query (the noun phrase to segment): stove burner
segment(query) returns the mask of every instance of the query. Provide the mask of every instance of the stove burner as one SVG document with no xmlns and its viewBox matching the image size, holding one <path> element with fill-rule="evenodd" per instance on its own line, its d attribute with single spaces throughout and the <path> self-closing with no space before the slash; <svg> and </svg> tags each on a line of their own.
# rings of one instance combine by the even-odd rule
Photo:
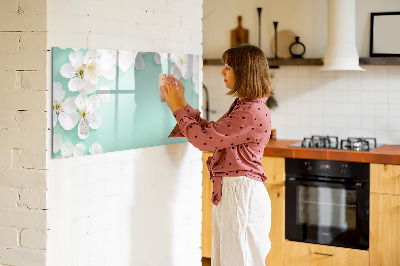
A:
<svg viewBox="0 0 400 266">
<path fill-rule="evenodd" d="M 346 139 L 342 139 L 340 142 L 340 147 L 339 145 L 338 136 L 322 136 L 314 135 L 310 138 L 304 138 L 302 142 L 296 143 L 289 146 L 295 147 L 314 148 L 337 149 L 347 150 L 364 151 L 370 151 L 378 147 L 376 140 L 376 138 L 368 138 L 354 137 L 350 137 Z"/>
<path fill-rule="evenodd" d="M 302 142 L 301 147 L 316 148 L 327 148 L 338 149 L 338 137 L 334 136 L 320 136 L 314 135 L 310 138 L 304 138 Z"/>
<path fill-rule="evenodd" d="M 341 149 L 349 150 L 364 151 L 368 151 L 377 147 L 376 138 L 347 138 L 349 139 L 345 139 L 341 140 Z"/>
</svg>

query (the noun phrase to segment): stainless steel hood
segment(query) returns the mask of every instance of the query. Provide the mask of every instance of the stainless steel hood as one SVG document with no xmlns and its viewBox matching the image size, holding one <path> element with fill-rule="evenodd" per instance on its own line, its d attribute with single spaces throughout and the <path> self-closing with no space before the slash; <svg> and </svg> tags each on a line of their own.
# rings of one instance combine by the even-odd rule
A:
<svg viewBox="0 0 400 266">
<path fill-rule="evenodd" d="M 356 5 L 355 0 L 328 0 L 328 40 L 327 47 L 325 52 L 323 65 L 320 70 L 327 71 L 352 70 L 363 71 L 366 71 L 359 66 L 359 57 L 356 46 L 356 24 L 355 20 L 356 10 Z"/>
</svg>

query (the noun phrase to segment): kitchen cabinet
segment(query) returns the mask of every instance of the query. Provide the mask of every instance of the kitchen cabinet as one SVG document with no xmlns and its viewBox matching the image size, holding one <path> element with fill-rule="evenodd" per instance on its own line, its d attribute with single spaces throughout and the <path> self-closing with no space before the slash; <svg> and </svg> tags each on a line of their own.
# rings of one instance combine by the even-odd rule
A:
<svg viewBox="0 0 400 266">
<path fill-rule="evenodd" d="M 285 256 L 284 257 L 284 266 L 315 266 L 319 265 L 328 266 L 346 265 L 357 266 L 364 266 L 369 265 L 369 255 L 368 251 L 346 248 L 314 244 L 291 241 L 285 240 L 284 247 Z"/>
<path fill-rule="evenodd" d="M 271 249 L 266 258 L 266 266 L 279 265 L 283 265 L 283 259 L 285 227 L 285 186 L 284 188 L 285 180 L 285 158 L 281 157 L 270 157 L 264 156 L 262 159 L 263 168 L 268 178 L 264 183 L 267 189 L 271 202 L 271 228 L 269 236 L 271 243 Z"/>
<path fill-rule="evenodd" d="M 370 164 L 371 191 L 370 198 L 370 266 L 381 265 L 400 265 L 400 183 L 400 165 L 378 164 Z"/>
<path fill-rule="evenodd" d="M 202 233 L 201 237 L 202 247 L 202 257 L 211 258 L 212 252 L 212 207 L 213 205 L 211 201 L 212 191 L 212 183 L 210 180 L 210 175 L 206 163 L 208 157 L 214 154 L 211 152 L 204 152 L 202 156 L 203 166 L 203 179 L 202 184 L 203 188 L 202 197 Z"/>
<path fill-rule="evenodd" d="M 263 157 L 262 162 L 265 172 L 268 178 L 265 184 L 266 187 L 271 200 L 272 210 L 272 216 L 270 238 L 272 246 L 270 251 L 266 259 L 266 265 L 283 265 L 284 221 L 284 182 L 285 178 L 284 173 L 284 157 Z M 203 163 L 203 179 L 202 208 L 202 257 L 210 258 L 212 254 L 212 205 L 211 201 L 212 189 L 212 184 L 210 181 L 210 176 L 206 164 L 207 158 L 214 153 L 208 152 L 204 152 L 202 157 Z"/>
</svg>

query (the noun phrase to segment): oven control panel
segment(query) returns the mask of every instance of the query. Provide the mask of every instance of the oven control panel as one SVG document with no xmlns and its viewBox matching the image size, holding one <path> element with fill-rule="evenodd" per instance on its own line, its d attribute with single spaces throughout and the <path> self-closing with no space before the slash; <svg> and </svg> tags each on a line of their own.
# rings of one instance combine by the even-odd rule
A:
<svg viewBox="0 0 400 266">
<path fill-rule="evenodd" d="M 304 176 L 321 176 L 341 178 L 369 179 L 369 164 L 367 163 L 348 162 L 338 161 L 316 160 L 298 159 L 286 158 L 286 162 L 285 166 L 286 170 L 286 174 Z"/>
</svg>

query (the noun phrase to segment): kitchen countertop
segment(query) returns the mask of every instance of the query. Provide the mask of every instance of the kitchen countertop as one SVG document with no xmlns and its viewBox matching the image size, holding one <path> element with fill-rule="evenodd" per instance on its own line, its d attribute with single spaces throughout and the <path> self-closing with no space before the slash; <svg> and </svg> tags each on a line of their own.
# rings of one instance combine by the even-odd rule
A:
<svg viewBox="0 0 400 266">
<path fill-rule="evenodd" d="M 291 147 L 288 145 L 302 141 L 300 140 L 270 140 L 264 151 L 264 156 L 271 156 L 291 158 L 311 159 L 322 160 L 346 161 L 357 162 L 373 163 L 400 164 L 400 145 L 383 145 L 371 151 L 359 151 L 345 150 L 327 149 L 311 148 Z"/>
</svg>

